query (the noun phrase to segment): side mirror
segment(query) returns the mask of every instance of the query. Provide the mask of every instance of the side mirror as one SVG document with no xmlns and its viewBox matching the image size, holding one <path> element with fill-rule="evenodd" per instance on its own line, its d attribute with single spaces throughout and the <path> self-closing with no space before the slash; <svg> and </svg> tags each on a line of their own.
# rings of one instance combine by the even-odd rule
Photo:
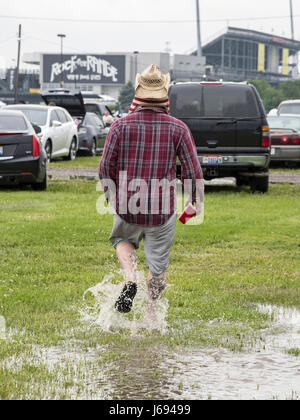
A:
<svg viewBox="0 0 300 420">
<path fill-rule="evenodd" d="M 55 120 L 54 122 L 53 120 L 52 126 L 56 128 L 63 126 L 61 125 L 63 124 L 59 121 Z"/>
</svg>

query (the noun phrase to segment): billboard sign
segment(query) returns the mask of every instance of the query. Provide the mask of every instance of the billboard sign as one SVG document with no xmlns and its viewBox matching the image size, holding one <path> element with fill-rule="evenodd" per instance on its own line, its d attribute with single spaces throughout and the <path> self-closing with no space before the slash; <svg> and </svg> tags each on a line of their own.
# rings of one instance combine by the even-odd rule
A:
<svg viewBox="0 0 300 420">
<path fill-rule="evenodd" d="M 65 83 L 98 84 L 125 84 L 125 55 L 93 55 L 89 54 L 73 55 L 68 55 L 64 54 L 62 58 L 60 54 L 44 54 L 42 61 L 42 71 L 43 83 L 52 83 L 57 84 L 63 81 Z"/>
</svg>

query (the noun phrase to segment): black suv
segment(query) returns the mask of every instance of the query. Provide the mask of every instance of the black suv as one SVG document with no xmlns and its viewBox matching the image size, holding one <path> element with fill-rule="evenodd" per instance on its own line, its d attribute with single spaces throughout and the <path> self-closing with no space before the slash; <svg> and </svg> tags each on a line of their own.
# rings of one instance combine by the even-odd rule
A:
<svg viewBox="0 0 300 420">
<path fill-rule="evenodd" d="M 264 107 L 257 91 L 254 86 L 246 82 L 241 83 L 227 82 L 189 82 L 185 83 L 175 83 L 170 87 L 169 98 L 170 96 L 171 115 L 185 122 L 192 132 L 196 145 L 200 162 L 203 170 L 204 178 L 208 180 L 223 177 L 235 177 L 238 185 L 250 185 L 252 191 L 268 192 L 269 182 L 270 148 L 270 135 Z"/>
</svg>

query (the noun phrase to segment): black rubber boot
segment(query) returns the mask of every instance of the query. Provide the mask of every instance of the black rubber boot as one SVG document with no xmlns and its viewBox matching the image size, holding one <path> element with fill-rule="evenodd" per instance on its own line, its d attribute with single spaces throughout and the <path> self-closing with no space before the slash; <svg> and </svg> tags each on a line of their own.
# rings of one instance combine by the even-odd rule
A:
<svg viewBox="0 0 300 420">
<path fill-rule="evenodd" d="M 129 313 L 131 310 L 133 305 L 133 301 L 136 295 L 137 291 L 137 287 L 136 283 L 132 282 L 128 282 L 124 287 L 119 298 L 118 299 L 115 305 L 116 310 L 119 312 L 124 313 Z"/>
</svg>

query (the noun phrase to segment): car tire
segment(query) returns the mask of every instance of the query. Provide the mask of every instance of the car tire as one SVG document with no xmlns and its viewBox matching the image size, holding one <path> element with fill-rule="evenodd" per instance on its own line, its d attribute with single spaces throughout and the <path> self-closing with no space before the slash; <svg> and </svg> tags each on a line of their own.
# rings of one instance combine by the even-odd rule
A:
<svg viewBox="0 0 300 420">
<path fill-rule="evenodd" d="M 45 145 L 45 150 L 47 158 L 47 163 L 50 163 L 52 158 L 52 145 L 50 140 L 47 140 L 47 141 Z"/>
<path fill-rule="evenodd" d="M 46 174 L 43 181 L 40 183 L 35 183 L 31 185 L 33 190 L 38 191 L 45 191 L 47 188 L 47 174 Z"/>
<path fill-rule="evenodd" d="M 77 142 L 75 138 L 73 138 L 71 143 L 68 156 L 67 155 L 66 160 L 72 161 L 76 159 L 77 151 Z"/>
<path fill-rule="evenodd" d="M 267 193 L 269 188 L 269 176 L 259 176 L 257 177 L 253 177 L 253 178 L 250 185 L 251 185 L 251 189 L 252 193 L 256 192 L 257 191 L 263 193 Z"/>
<path fill-rule="evenodd" d="M 97 153 L 97 143 L 95 138 L 94 140 L 93 138 L 92 143 L 89 153 L 90 156 L 95 157 Z"/>
</svg>

